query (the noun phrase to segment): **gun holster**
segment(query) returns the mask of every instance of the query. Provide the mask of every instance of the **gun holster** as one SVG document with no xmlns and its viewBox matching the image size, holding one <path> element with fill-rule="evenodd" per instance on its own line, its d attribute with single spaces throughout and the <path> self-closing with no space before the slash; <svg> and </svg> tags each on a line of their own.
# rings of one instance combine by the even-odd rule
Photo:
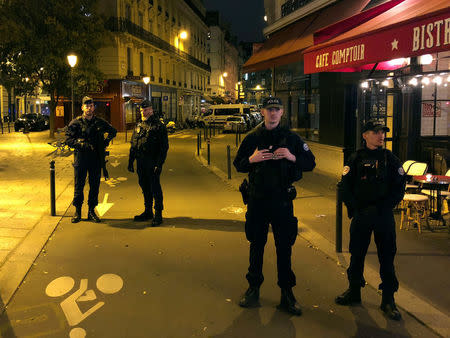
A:
<svg viewBox="0 0 450 338">
<path fill-rule="evenodd" d="M 239 191 L 240 191 L 242 196 L 243 202 L 245 205 L 248 204 L 249 190 L 249 184 L 246 178 L 242 182 L 239 187 Z"/>
<path fill-rule="evenodd" d="M 296 188 L 292 185 L 287 188 L 287 193 L 288 197 L 290 200 L 294 200 L 296 198 L 297 194 Z"/>
</svg>

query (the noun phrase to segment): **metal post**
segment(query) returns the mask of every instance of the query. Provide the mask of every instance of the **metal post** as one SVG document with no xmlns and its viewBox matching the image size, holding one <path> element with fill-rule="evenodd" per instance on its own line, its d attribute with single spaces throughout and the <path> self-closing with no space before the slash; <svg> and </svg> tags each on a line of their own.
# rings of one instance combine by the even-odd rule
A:
<svg viewBox="0 0 450 338">
<path fill-rule="evenodd" d="M 125 123 L 125 144 L 127 141 L 127 128 Z"/>
<path fill-rule="evenodd" d="M 235 140 L 236 146 L 237 148 L 239 143 L 238 142 L 238 128 L 236 127 L 235 135 L 236 133 L 235 137 L 236 136 Z"/>
<path fill-rule="evenodd" d="M 3 120 L 1 123 L 1 127 L 2 135 L 4 133 L 3 130 Z"/>
<path fill-rule="evenodd" d="M 50 163 L 50 188 L 51 216 L 56 216 L 56 211 L 55 192 L 55 162 L 53 159 Z"/>
<path fill-rule="evenodd" d="M 70 122 L 74 117 L 74 92 L 73 75 L 73 67 L 71 67 L 71 116 L 69 120 Z"/>
<path fill-rule="evenodd" d="M 10 123 L 8 120 L 8 133 L 12 132 L 10 130 Z"/>
<path fill-rule="evenodd" d="M 213 125 L 213 136 L 215 136 L 216 132 L 216 127 L 215 129 L 216 125 Z"/>
<path fill-rule="evenodd" d="M 201 134 L 199 134 L 201 133 L 197 134 L 197 156 L 200 156 L 200 146 L 201 138 Z"/>
<path fill-rule="evenodd" d="M 227 145 L 227 163 L 228 175 L 228 179 L 231 179 L 231 160 L 230 149 L 230 145 Z"/>
<path fill-rule="evenodd" d="M 210 142 L 208 139 L 207 148 L 207 155 L 208 165 L 210 165 Z"/>
<path fill-rule="evenodd" d="M 209 139 L 211 139 L 212 135 L 212 126 L 210 123 L 209 128 Z"/>
<path fill-rule="evenodd" d="M 337 184 L 336 195 L 336 252 L 341 253 L 342 251 L 342 192 L 341 194 L 342 188 L 342 183 L 340 180 Z"/>
</svg>

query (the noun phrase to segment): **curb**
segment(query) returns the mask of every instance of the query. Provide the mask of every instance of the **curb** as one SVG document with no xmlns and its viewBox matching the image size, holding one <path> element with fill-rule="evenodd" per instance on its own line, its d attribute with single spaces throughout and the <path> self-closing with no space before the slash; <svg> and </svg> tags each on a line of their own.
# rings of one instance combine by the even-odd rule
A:
<svg viewBox="0 0 450 338">
<path fill-rule="evenodd" d="M 441 337 L 450 337 L 450 316 L 442 312 L 426 301 L 417 296 L 410 290 L 402 286 L 397 293 L 396 298 L 396 305 Z M 334 244 L 329 241 L 320 234 L 316 232 L 299 220 L 299 228 L 301 228 L 298 235 L 304 239 L 327 256 L 332 259 L 343 268 L 347 268 L 350 261 L 350 254 L 346 252 L 340 253 L 335 252 Z M 238 191 L 240 182 L 235 179 L 228 180 L 227 175 L 221 170 L 213 165 L 208 165 L 206 160 L 202 157 L 202 149 L 198 157 L 195 151 L 194 158 L 203 166 L 211 171 L 229 186 Z M 378 271 L 366 265 L 364 273 L 367 284 L 377 290 L 380 282 Z"/>
</svg>

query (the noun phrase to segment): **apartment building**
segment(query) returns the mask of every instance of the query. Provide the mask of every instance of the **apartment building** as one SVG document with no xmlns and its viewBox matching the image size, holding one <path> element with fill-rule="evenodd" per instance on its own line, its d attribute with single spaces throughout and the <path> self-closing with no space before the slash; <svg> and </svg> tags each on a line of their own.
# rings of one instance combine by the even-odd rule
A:
<svg viewBox="0 0 450 338">
<path fill-rule="evenodd" d="M 205 22 L 205 10 L 202 0 L 100 0 L 99 7 L 101 12 L 107 16 L 107 27 L 113 34 L 113 42 L 99 51 L 99 67 L 107 78 L 103 86 L 99 86 L 96 93 L 92 93 L 97 105 L 97 110 L 117 128 L 121 130 L 134 124 L 139 117 L 138 105 L 144 98 L 151 98 L 155 110 L 161 113 L 164 118 L 183 121 L 190 115 L 199 110 L 201 98 L 206 90 L 210 69 L 207 59 L 206 47 L 208 28 Z"/>
</svg>

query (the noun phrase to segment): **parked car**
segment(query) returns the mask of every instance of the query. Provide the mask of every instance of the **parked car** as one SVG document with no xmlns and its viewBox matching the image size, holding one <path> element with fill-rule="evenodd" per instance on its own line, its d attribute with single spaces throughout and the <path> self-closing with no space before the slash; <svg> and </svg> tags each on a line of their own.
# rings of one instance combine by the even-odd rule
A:
<svg viewBox="0 0 450 338">
<path fill-rule="evenodd" d="M 223 126 L 227 120 L 227 118 L 236 115 L 246 114 L 250 113 L 250 106 L 245 104 L 222 104 L 218 105 L 210 105 L 210 113 L 209 111 L 203 114 L 203 115 L 199 121 L 199 126 L 201 127 L 211 125 Z"/>
<path fill-rule="evenodd" d="M 31 131 L 39 131 L 47 129 L 49 129 L 49 125 L 50 125 L 48 116 L 40 114 L 30 113 L 24 115 L 20 117 L 15 121 L 14 126 L 15 131 L 20 131 L 18 130 L 25 129 Z"/>
<path fill-rule="evenodd" d="M 223 130 L 224 133 L 229 132 L 234 132 L 238 131 L 242 133 L 246 131 L 247 129 L 247 124 L 243 116 L 236 115 L 238 116 L 235 116 L 227 117 L 226 121 L 224 125 Z"/>
</svg>

